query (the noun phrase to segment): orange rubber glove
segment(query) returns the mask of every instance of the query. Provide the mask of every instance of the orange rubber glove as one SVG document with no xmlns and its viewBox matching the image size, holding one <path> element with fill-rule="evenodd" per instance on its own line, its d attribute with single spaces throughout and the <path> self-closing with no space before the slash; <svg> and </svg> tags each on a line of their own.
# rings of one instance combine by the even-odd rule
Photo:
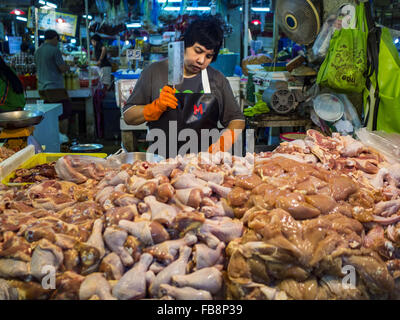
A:
<svg viewBox="0 0 400 320">
<path fill-rule="evenodd" d="M 209 153 L 215 153 L 219 151 L 224 152 L 229 150 L 235 142 L 238 135 L 235 135 L 235 131 L 232 129 L 228 129 L 224 131 L 224 132 L 220 137 L 217 142 L 211 145 L 210 146 L 208 150 Z"/>
<path fill-rule="evenodd" d="M 162 114 L 166 111 L 168 107 L 175 109 L 178 105 L 178 100 L 174 95 L 177 90 L 168 86 L 164 86 L 161 91 L 159 97 L 149 104 L 145 105 L 143 112 L 144 117 L 146 121 L 155 121 L 159 119 Z"/>
</svg>

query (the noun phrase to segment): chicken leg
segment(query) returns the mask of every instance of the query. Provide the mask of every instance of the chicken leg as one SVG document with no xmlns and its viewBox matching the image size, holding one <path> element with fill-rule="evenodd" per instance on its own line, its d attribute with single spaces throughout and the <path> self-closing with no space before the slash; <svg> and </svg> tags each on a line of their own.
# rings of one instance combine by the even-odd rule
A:
<svg viewBox="0 0 400 320">
<path fill-rule="evenodd" d="M 82 283 L 79 290 L 79 300 L 87 300 L 91 298 L 94 294 L 102 300 L 116 300 L 116 298 L 111 295 L 111 287 L 108 281 L 104 277 L 102 273 L 96 272 L 88 275 Z"/>
<path fill-rule="evenodd" d="M 124 244 L 128 235 L 126 231 L 122 230 L 112 227 L 108 227 L 104 233 L 104 239 L 108 247 L 120 257 L 122 262 L 124 266 L 131 266 L 134 262 L 133 257 L 129 253 L 124 246 Z"/>
<path fill-rule="evenodd" d="M 144 198 L 144 202 L 149 206 L 152 216 L 152 220 L 160 222 L 162 224 L 166 224 L 167 226 L 171 226 L 178 212 L 177 211 L 174 207 L 163 203 L 156 200 L 157 199 L 153 196 L 149 196 Z"/>
<path fill-rule="evenodd" d="M 178 259 L 169 265 L 159 272 L 154 280 L 151 284 L 149 288 L 150 295 L 153 297 L 159 298 L 163 295 L 160 291 L 160 285 L 164 284 L 168 284 L 171 280 L 172 276 L 186 273 L 186 269 L 192 250 L 189 246 L 184 246 L 180 248 L 180 255 Z"/>
<path fill-rule="evenodd" d="M 99 250 L 100 255 L 100 259 L 105 256 L 105 251 L 102 233 L 103 223 L 101 219 L 96 219 L 93 225 L 92 233 L 91 235 L 86 243 L 91 246 L 94 247 Z"/>
<path fill-rule="evenodd" d="M 179 250 L 183 246 L 191 246 L 197 242 L 197 237 L 193 234 L 187 233 L 184 238 L 173 240 L 165 241 L 157 245 L 150 247 L 144 249 L 144 252 L 149 252 L 152 256 L 166 264 L 171 263 L 175 258 Z"/>
<path fill-rule="evenodd" d="M 212 298 L 211 294 L 207 291 L 201 290 L 197 290 L 193 288 L 189 287 L 179 288 L 166 284 L 162 284 L 160 287 L 160 291 L 162 295 L 166 295 L 174 298 L 178 300 L 212 300 Z"/>
<path fill-rule="evenodd" d="M 223 251 L 225 248 L 225 244 L 221 241 L 215 249 L 210 249 L 207 245 L 203 244 L 196 244 L 194 247 L 193 255 L 193 259 L 195 263 L 196 270 L 213 266 L 219 263 L 219 259 L 220 261 L 222 256 L 223 259 Z"/>
<path fill-rule="evenodd" d="M 194 272 L 190 274 L 182 275 L 174 275 L 171 279 L 173 284 L 177 285 L 179 287 L 191 287 L 195 289 L 208 291 L 212 294 L 216 294 L 221 289 L 223 280 L 222 278 L 222 274 L 217 268 L 213 267 L 207 267 L 209 268 L 204 268 Z"/>
<path fill-rule="evenodd" d="M 119 299 L 123 300 L 140 299 L 145 297 L 146 293 L 146 273 L 149 267 L 153 260 L 153 258 L 150 254 L 144 253 L 134 267 L 124 274 L 124 275 L 113 288 L 113 295 Z"/>
</svg>

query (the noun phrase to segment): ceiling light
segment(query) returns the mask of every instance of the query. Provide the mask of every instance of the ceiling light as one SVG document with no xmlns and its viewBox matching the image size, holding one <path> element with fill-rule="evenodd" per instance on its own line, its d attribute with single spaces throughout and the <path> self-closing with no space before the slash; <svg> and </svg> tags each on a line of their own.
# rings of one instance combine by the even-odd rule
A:
<svg viewBox="0 0 400 320">
<path fill-rule="evenodd" d="M 21 21 L 25 21 L 26 23 L 27 19 L 28 18 L 18 16 L 17 15 L 16 19 Z"/>
<path fill-rule="evenodd" d="M 23 10 L 17 9 L 15 9 L 11 11 L 10 14 L 13 14 L 18 16 L 21 15 L 25 15 L 25 12 Z"/>
<path fill-rule="evenodd" d="M 200 7 L 188 7 L 187 6 L 186 11 L 206 11 L 211 10 L 211 7 L 207 6 L 204 6 Z M 162 9 L 166 11 L 179 11 L 182 9 L 179 7 L 166 7 Z"/>
<path fill-rule="evenodd" d="M 46 5 L 52 8 L 57 8 L 57 5 L 50 2 L 47 2 L 46 0 Z"/>
<path fill-rule="evenodd" d="M 73 44 L 77 43 L 76 42 L 76 39 L 71 39 L 70 43 L 71 42 Z"/>
<path fill-rule="evenodd" d="M 178 3 L 182 2 L 182 0 L 168 0 L 168 3 Z M 167 2 L 167 0 L 158 0 L 158 3 L 163 4 Z"/>
<path fill-rule="evenodd" d="M 5 39 L 5 41 L 8 41 L 8 36 L 6 34 Z"/>
<path fill-rule="evenodd" d="M 197 7 L 188 7 L 187 10 L 190 11 L 206 11 L 211 10 L 211 7 L 207 6 L 201 6 Z"/>
<path fill-rule="evenodd" d="M 146 37 L 145 35 L 143 38 L 144 41 L 147 41 L 148 39 L 147 35 Z"/>
<path fill-rule="evenodd" d="M 255 12 L 269 12 L 270 10 L 270 8 L 268 7 L 252 7 L 251 10 Z"/>
<path fill-rule="evenodd" d="M 90 15 L 88 15 L 88 20 L 92 20 L 92 16 Z M 81 17 L 86 18 L 86 15 L 84 15 Z"/>
<path fill-rule="evenodd" d="M 44 35 L 40 35 L 39 37 L 40 39 L 44 39 Z"/>
<path fill-rule="evenodd" d="M 129 23 L 125 25 L 127 26 L 125 27 L 130 28 L 140 28 L 142 26 L 141 23 Z"/>
</svg>

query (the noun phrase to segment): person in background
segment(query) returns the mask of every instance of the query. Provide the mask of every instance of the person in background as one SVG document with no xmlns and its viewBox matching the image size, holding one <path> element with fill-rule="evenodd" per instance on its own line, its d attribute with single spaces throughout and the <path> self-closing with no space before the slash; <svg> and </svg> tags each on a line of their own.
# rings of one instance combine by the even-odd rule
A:
<svg viewBox="0 0 400 320">
<path fill-rule="evenodd" d="M 6 112 L 22 110 L 25 105 L 25 99 L 23 86 L 21 82 L 15 73 L 5 62 L 0 55 L 0 112 Z"/>
<path fill-rule="evenodd" d="M 21 51 L 13 56 L 10 61 L 10 64 L 15 70 L 17 65 L 24 65 L 31 64 L 33 60 L 33 56 L 29 53 L 29 43 L 27 42 L 22 42 L 21 46 L 20 47 Z"/>
<path fill-rule="evenodd" d="M 127 124 L 136 125 L 147 122 L 149 129 L 161 129 L 167 136 L 166 157 L 175 157 L 174 151 L 169 152 L 177 144 L 178 153 L 184 141 L 173 141 L 174 146 L 169 145 L 169 122 L 177 123 L 178 134 L 185 129 L 192 129 L 196 131 L 199 143 L 200 139 L 201 129 L 217 129 L 218 120 L 227 129 L 213 145 L 207 140 L 208 149 L 204 150 L 202 144 L 198 146 L 198 151 L 207 151 L 213 153 L 219 151 L 229 151 L 237 137 L 236 133 L 245 128 L 245 119 L 235 98 L 229 83 L 223 74 L 210 66 L 211 62 L 216 61 L 219 52 L 223 41 L 223 33 L 222 24 L 220 20 L 210 15 L 205 15 L 192 22 L 188 27 L 183 36 L 184 46 L 184 82 L 174 88 L 168 85 L 168 59 L 153 63 L 142 72 L 133 92 L 123 109 L 123 116 Z"/>
<path fill-rule="evenodd" d="M 101 67 L 100 68 L 100 80 L 103 84 L 106 90 L 108 90 L 111 86 L 111 70 L 112 70 L 110 61 L 108 60 L 107 53 L 107 48 L 103 45 L 101 37 L 96 34 L 91 37 L 91 42 L 94 48 L 95 57 L 97 66 Z"/>
<path fill-rule="evenodd" d="M 34 56 L 37 70 L 38 83 L 38 87 L 40 98 L 46 103 L 62 103 L 63 107 L 63 113 L 59 118 L 60 132 L 65 135 L 67 135 L 68 131 L 69 120 L 72 114 L 72 106 L 67 92 L 64 85 L 63 73 L 69 71 L 70 67 L 65 62 L 62 57 L 62 53 L 58 47 L 59 39 L 58 33 L 54 30 L 48 30 L 44 32 L 45 42 L 37 49 Z"/>
</svg>

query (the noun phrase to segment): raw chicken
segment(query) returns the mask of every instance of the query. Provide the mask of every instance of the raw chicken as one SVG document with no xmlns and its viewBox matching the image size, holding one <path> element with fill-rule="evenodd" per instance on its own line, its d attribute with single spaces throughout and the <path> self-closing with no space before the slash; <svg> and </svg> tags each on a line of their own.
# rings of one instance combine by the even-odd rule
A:
<svg viewBox="0 0 400 320">
<path fill-rule="evenodd" d="M 95 295 L 101 300 L 116 300 L 116 298 L 111 295 L 111 287 L 108 281 L 104 277 L 102 273 L 95 273 L 88 275 L 82 283 L 79 290 L 79 300 L 87 300 Z"/>
<path fill-rule="evenodd" d="M 119 256 L 114 252 L 112 252 L 104 257 L 99 267 L 99 271 L 104 273 L 106 275 L 106 279 L 109 280 L 120 280 L 124 273 L 124 266 Z"/>
<path fill-rule="evenodd" d="M 125 273 L 124 275 L 113 288 L 113 295 L 119 299 L 124 300 L 140 299 L 145 297 L 146 293 L 146 273 L 149 267 L 153 260 L 153 258 L 150 254 L 144 253 L 141 257 L 138 263 L 135 264 L 132 269 Z"/>
<path fill-rule="evenodd" d="M 223 250 L 225 249 L 225 245 L 223 242 L 219 242 L 218 246 L 214 249 L 209 248 L 207 245 L 199 243 L 194 246 L 193 254 L 193 258 L 195 265 L 196 270 L 213 266 L 219 263 L 223 258 Z"/>
<path fill-rule="evenodd" d="M 104 245 L 102 232 L 103 226 L 103 222 L 101 219 L 97 219 L 94 223 L 91 236 L 90 237 L 86 243 L 91 246 L 95 247 L 99 251 L 100 255 L 100 260 L 105 254 L 105 250 Z"/>
<path fill-rule="evenodd" d="M 131 266 L 134 262 L 133 257 L 129 253 L 125 247 L 124 249 L 124 244 L 126 240 L 128 235 L 125 230 L 118 229 L 114 227 L 108 227 L 104 233 L 104 240 L 109 248 L 115 253 L 119 256 L 124 266 Z"/>
<path fill-rule="evenodd" d="M 186 275 L 174 275 L 171 279 L 173 284 L 179 287 L 191 287 L 200 290 L 204 290 L 209 292 L 212 294 L 216 294 L 221 290 L 223 281 L 221 272 L 217 268 L 213 267 L 207 267 Z"/>
<path fill-rule="evenodd" d="M 188 233 L 181 239 L 165 241 L 157 245 L 152 246 L 144 249 L 144 252 L 147 252 L 157 259 L 167 264 L 171 263 L 175 258 L 180 248 L 184 246 L 191 246 L 197 242 L 197 237 L 192 234 Z"/>
<path fill-rule="evenodd" d="M 179 258 L 170 264 L 161 271 L 159 272 L 149 288 L 150 295 L 157 298 L 161 297 L 162 293 L 160 291 L 160 285 L 164 284 L 168 284 L 171 280 L 172 276 L 176 275 L 185 274 L 187 265 L 192 251 L 190 247 L 186 246 L 180 247 L 180 254 Z"/>
<path fill-rule="evenodd" d="M 197 290 L 190 287 L 188 287 L 178 288 L 167 284 L 163 284 L 161 285 L 160 286 L 160 291 L 162 295 L 167 295 L 172 297 L 178 300 L 212 300 L 212 298 L 211 294 L 207 291 L 201 290 Z"/>
<path fill-rule="evenodd" d="M 52 266 L 56 270 L 59 268 L 63 261 L 63 254 L 62 250 L 45 239 L 41 239 L 38 243 L 32 255 L 30 266 L 31 273 L 37 280 L 41 281 L 42 277 L 46 275 L 48 271 L 44 271 L 43 267 Z"/>
</svg>

